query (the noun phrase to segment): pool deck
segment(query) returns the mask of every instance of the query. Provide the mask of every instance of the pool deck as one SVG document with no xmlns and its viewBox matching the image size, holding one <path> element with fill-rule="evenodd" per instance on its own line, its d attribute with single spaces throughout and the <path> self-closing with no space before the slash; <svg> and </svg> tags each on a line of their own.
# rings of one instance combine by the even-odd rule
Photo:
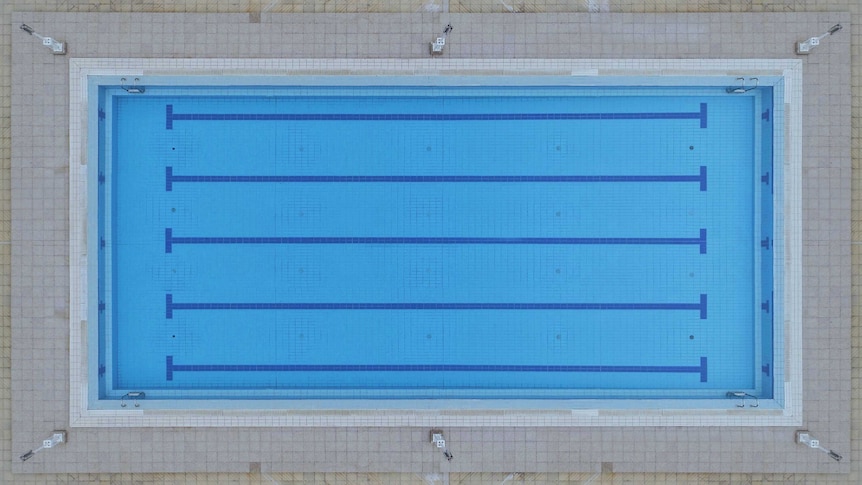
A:
<svg viewBox="0 0 862 485">
<path fill-rule="evenodd" d="M 862 469 L 862 354 L 858 302 L 862 264 L 859 251 L 860 189 L 859 167 L 861 142 L 862 70 L 851 62 L 851 51 L 858 56 L 862 38 L 851 25 L 861 10 L 854 0 L 828 2 L 828 8 L 852 13 L 797 13 L 826 8 L 814 2 L 785 1 L 779 13 L 611 13 L 502 13 L 498 2 L 437 2 L 443 13 L 421 13 L 423 2 L 379 2 L 366 10 L 414 13 L 311 13 L 287 16 L 287 11 L 309 11 L 297 2 L 242 2 L 244 12 L 201 15 L 212 3 L 181 2 L 170 9 L 189 12 L 181 15 L 113 13 L 20 13 L 27 10 L 63 10 L 37 1 L 2 7 L 0 72 L 0 194 L 0 297 L 0 448 L 7 454 L 0 462 L 0 483 L 27 483 L 64 481 L 242 483 L 401 483 L 582 482 L 603 483 L 732 482 L 737 483 L 804 481 L 822 483 L 858 483 Z M 736 58 L 803 59 L 804 76 L 803 208 L 804 224 L 804 425 L 821 442 L 846 457 L 841 463 L 793 443 L 793 428 L 645 427 L 491 427 L 474 425 L 443 429 L 456 458 L 449 463 L 428 443 L 428 427 L 402 426 L 356 427 L 156 428 L 69 428 L 69 101 L 69 57 L 427 59 L 429 41 L 448 22 L 455 26 L 444 57 L 480 59 L 723 59 Z M 16 29 L 23 22 L 69 43 L 69 56 L 52 56 L 39 42 Z M 16 456 L 37 445 L 55 429 L 68 429 L 70 443 L 21 463 Z M 846 28 L 804 57 L 793 55 L 793 42 L 821 32 L 838 22 Z M 551 12 L 572 8 L 556 4 L 514 2 L 512 9 Z M 587 2 L 600 10 L 633 12 L 630 2 Z M 651 2 L 648 9 L 661 12 L 695 8 L 682 2 Z M 328 3 L 338 11 L 357 11 L 354 3 Z M 736 2 L 741 11 L 753 9 L 751 0 Z"/>
</svg>

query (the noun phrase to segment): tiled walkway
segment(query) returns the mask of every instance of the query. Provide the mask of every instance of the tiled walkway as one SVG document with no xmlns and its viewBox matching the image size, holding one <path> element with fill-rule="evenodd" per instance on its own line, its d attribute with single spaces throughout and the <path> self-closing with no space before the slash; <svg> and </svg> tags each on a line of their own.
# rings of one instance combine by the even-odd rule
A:
<svg viewBox="0 0 862 485">
<path fill-rule="evenodd" d="M 509 469 L 499 473 L 434 475 L 420 470 L 405 470 L 403 474 L 362 473 L 266 474 L 257 473 L 235 474 L 35 475 L 11 475 L 11 462 L 22 450 L 11 450 L 10 339 L 11 267 L 10 263 L 11 129 L 11 36 L 19 33 L 11 24 L 11 11 L 81 12 L 221 12 L 248 13 L 252 22 L 258 12 L 289 13 L 435 12 L 472 13 L 547 12 L 755 12 L 851 11 L 854 25 L 862 19 L 862 8 L 856 0 L 809 1 L 795 0 L 702 0 L 636 1 L 599 0 L 567 1 L 442 0 L 408 1 L 293 1 L 287 0 L 181 1 L 139 1 L 93 0 L 86 2 L 58 0 L 11 1 L 0 4 L 0 299 L 0 449 L 4 455 L 0 463 L 0 483 L 74 483 L 81 482 L 126 483 L 421 483 L 448 481 L 454 483 L 664 483 L 858 483 L 862 477 L 862 364 L 862 338 L 858 307 L 861 286 L 858 278 L 862 275 L 862 253 L 857 249 L 862 242 L 862 204 L 859 169 L 862 162 L 862 96 L 862 29 L 852 29 L 852 84 L 853 224 L 853 296 L 852 449 L 844 454 L 852 463 L 853 475 L 789 475 L 671 474 L 615 474 L 606 466 L 603 474 L 511 474 Z M 482 52 L 464 52 L 465 55 L 486 54 L 490 57 L 507 55 L 506 47 L 513 42 L 501 31 L 499 43 L 480 47 Z M 349 43 L 346 35 L 336 38 L 313 38 L 308 41 L 332 45 L 332 55 L 346 55 Z M 333 436 L 333 443 L 352 439 L 350 431 Z M 159 432 L 150 432 L 141 439 L 158 442 Z"/>
</svg>

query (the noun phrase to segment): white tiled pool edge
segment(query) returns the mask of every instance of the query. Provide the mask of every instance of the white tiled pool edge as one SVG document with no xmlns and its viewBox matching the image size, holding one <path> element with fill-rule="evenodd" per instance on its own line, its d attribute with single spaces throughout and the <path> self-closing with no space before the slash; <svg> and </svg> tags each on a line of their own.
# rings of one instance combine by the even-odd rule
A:
<svg viewBox="0 0 862 485">
<path fill-rule="evenodd" d="M 76 427 L 243 426 L 503 426 L 797 426 L 802 424 L 802 297 L 801 258 L 802 64 L 800 60 L 743 59 L 739 60 L 629 60 L 593 59 L 571 60 L 527 59 L 514 60 L 486 59 L 104 59 L 70 59 L 70 304 L 70 425 Z M 691 76 L 729 77 L 728 83 L 743 73 L 747 76 L 782 75 L 785 79 L 785 228 L 785 350 L 785 410 L 736 410 L 731 406 L 726 410 L 680 409 L 632 409 L 486 410 L 479 404 L 463 410 L 259 410 L 255 409 L 206 411 L 180 410 L 135 410 L 95 411 L 87 409 L 86 318 L 87 283 L 86 230 L 87 75 L 135 76 L 157 75 L 251 75 L 274 76 L 297 75 L 521 75 L 626 76 L 634 77 Z"/>
</svg>

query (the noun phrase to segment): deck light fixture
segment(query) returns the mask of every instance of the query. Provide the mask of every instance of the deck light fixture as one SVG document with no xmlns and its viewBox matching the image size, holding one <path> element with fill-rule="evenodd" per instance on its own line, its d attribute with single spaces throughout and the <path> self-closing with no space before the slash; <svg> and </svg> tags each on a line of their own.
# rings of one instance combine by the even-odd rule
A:
<svg viewBox="0 0 862 485">
<path fill-rule="evenodd" d="M 432 429 L 430 433 L 431 435 L 431 441 L 435 446 L 438 449 L 442 450 L 443 454 L 447 461 L 451 461 L 455 456 L 447 449 L 446 442 L 442 430 L 436 429 Z"/>
<path fill-rule="evenodd" d="M 818 36 L 812 37 L 804 41 L 796 43 L 796 53 L 799 55 L 806 55 L 810 53 L 811 49 L 819 45 L 821 40 L 838 32 L 843 27 L 839 24 L 836 24 L 826 32 Z"/>
<path fill-rule="evenodd" d="M 430 44 L 431 52 L 431 56 L 442 54 L 446 41 L 448 34 L 452 32 L 453 28 L 450 24 L 446 24 L 448 25 L 444 28 L 442 36 L 436 38 L 436 40 Z"/>
<path fill-rule="evenodd" d="M 43 450 L 52 448 L 60 444 L 67 442 L 67 434 L 65 430 L 55 430 L 50 438 L 43 440 L 42 446 L 31 450 L 19 456 L 20 461 L 26 461 L 33 457 L 37 453 Z"/>
<path fill-rule="evenodd" d="M 26 24 L 21 24 L 20 29 L 35 37 L 39 38 L 44 46 L 48 47 L 54 55 L 66 55 L 66 44 L 51 37 L 43 36 L 35 32 L 34 29 Z"/>
<path fill-rule="evenodd" d="M 802 444 L 825 453 L 831 458 L 836 461 L 840 461 L 844 458 L 837 453 L 820 445 L 820 441 L 816 439 L 806 430 L 798 430 L 796 433 L 796 441 L 798 444 Z"/>
</svg>

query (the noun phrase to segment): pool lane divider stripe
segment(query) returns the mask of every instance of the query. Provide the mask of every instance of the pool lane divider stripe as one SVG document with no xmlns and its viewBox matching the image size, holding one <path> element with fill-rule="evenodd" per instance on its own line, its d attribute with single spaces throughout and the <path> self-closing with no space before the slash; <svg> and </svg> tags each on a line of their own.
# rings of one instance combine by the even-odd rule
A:
<svg viewBox="0 0 862 485">
<path fill-rule="evenodd" d="M 175 364 L 172 356 L 166 356 L 166 381 L 172 381 L 176 372 L 430 372 L 544 372 L 567 373 L 694 373 L 699 374 L 700 382 L 707 382 L 707 357 L 700 357 L 700 366 L 646 366 L 624 365 L 480 365 L 458 364 L 366 364 L 343 365 L 309 364 L 242 364 L 238 365 L 224 364 Z"/>
<path fill-rule="evenodd" d="M 700 103 L 700 109 L 696 112 L 650 112 L 628 113 L 535 113 L 441 114 L 437 113 L 395 114 L 312 113 L 308 114 L 286 113 L 175 113 L 172 104 L 166 104 L 166 129 L 171 130 L 175 121 L 489 121 L 538 120 L 665 120 L 696 119 L 700 121 L 700 128 L 707 128 L 707 103 Z"/>
<path fill-rule="evenodd" d="M 165 253 L 172 253 L 175 245 L 184 244 L 321 244 L 399 244 L 412 245 L 416 244 L 439 245 L 697 245 L 701 254 L 705 254 L 707 241 L 706 229 L 701 229 L 697 238 L 613 238 L 607 237 L 587 238 L 561 237 L 557 238 L 547 237 L 319 237 L 315 236 L 297 237 L 178 237 L 173 235 L 172 228 L 165 228 Z"/>
<path fill-rule="evenodd" d="M 173 300 L 173 295 L 169 293 L 166 296 L 166 319 L 172 319 L 175 311 L 180 310 L 347 310 L 355 311 L 368 310 L 524 310 L 639 310 L 697 310 L 701 319 L 707 319 L 707 294 L 701 294 L 698 303 L 531 303 L 516 303 L 512 302 L 490 303 L 471 302 L 459 303 L 402 303 L 340 302 L 324 303 L 274 302 L 178 303 Z"/>
<path fill-rule="evenodd" d="M 173 168 L 169 165 L 166 169 L 166 191 L 172 191 L 174 183 L 606 183 L 610 182 L 619 183 L 638 182 L 642 183 L 657 182 L 699 182 L 700 191 L 707 191 L 707 173 L 706 166 L 699 166 L 699 175 L 574 175 L 554 176 L 532 175 L 497 175 L 477 176 L 455 175 L 395 175 L 391 176 L 377 175 L 356 175 L 334 176 L 313 175 L 309 176 L 283 175 L 173 175 Z"/>
</svg>

